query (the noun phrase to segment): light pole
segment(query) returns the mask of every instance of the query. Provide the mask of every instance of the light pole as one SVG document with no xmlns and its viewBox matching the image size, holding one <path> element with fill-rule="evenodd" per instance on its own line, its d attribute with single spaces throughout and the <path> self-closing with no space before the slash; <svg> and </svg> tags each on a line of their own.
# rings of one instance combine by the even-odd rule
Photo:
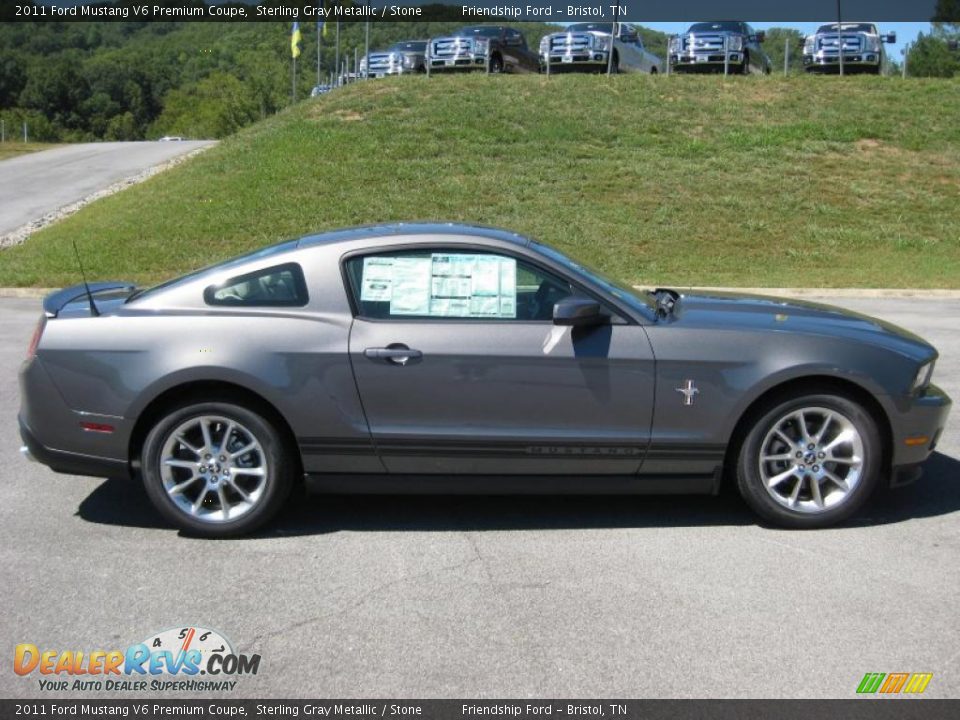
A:
<svg viewBox="0 0 960 720">
<path fill-rule="evenodd" d="M 839 62 L 839 72 L 842 77 L 845 73 L 844 60 L 844 44 L 842 27 L 841 6 L 841 0 L 837 0 L 837 22 L 838 40 Z"/>
</svg>

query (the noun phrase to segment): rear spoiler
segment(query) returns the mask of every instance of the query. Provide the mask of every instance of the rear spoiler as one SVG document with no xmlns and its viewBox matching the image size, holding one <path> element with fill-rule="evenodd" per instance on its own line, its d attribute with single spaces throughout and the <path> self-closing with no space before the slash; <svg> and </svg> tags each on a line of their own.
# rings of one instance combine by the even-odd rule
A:
<svg viewBox="0 0 960 720">
<path fill-rule="evenodd" d="M 53 319 L 63 308 L 74 301 L 87 298 L 88 286 L 83 284 L 79 284 L 51 293 L 43 299 L 43 309 L 46 316 Z M 132 292 L 136 287 L 133 283 L 125 282 L 96 282 L 89 284 L 89 291 L 91 295 L 111 291 L 123 290 Z"/>
</svg>

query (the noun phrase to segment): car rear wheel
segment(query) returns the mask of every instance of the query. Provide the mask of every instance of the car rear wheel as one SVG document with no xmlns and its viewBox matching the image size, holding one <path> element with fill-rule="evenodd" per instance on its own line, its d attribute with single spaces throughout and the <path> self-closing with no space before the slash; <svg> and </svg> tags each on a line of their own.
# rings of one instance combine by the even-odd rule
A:
<svg viewBox="0 0 960 720">
<path fill-rule="evenodd" d="M 877 487 L 882 463 L 880 439 L 876 421 L 862 406 L 841 395 L 820 394 L 801 396 L 774 404 L 757 418 L 742 444 L 737 465 L 737 484 L 743 499 L 763 518 L 777 525 L 794 528 L 815 528 L 829 526 L 847 518 L 859 509 Z"/>
<path fill-rule="evenodd" d="M 142 474 L 147 493 L 161 514 L 178 527 L 192 534 L 208 537 L 226 537 L 248 533 L 264 524 L 274 516 L 288 496 L 293 483 L 294 466 L 285 450 L 282 438 L 274 426 L 261 415 L 242 406 L 223 402 L 212 402 L 188 405 L 174 410 L 157 422 L 146 438 L 142 459 Z"/>
<path fill-rule="evenodd" d="M 502 57 L 498 54 L 495 54 L 490 57 L 490 66 L 489 70 L 491 74 L 500 74 L 504 72 L 504 66 Z"/>
</svg>

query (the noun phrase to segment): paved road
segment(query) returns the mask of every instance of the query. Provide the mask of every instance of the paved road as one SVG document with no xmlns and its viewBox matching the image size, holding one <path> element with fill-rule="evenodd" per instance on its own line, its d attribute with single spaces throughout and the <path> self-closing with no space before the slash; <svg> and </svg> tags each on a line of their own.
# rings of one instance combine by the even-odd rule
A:
<svg viewBox="0 0 960 720">
<path fill-rule="evenodd" d="M 182 142 L 109 142 L 72 145 L 29 154 L 0 162 L 0 237 L 63 207 L 79 201 L 118 182 L 129 178 L 178 156 L 208 145 L 212 141 L 186 141 Z"/>
<path fill-rule="evenodd" d="M 933 671 L 927 695 L 960 697 L 960 578 L 960 416 L 955 415 L 923 481 L 880 499 L 848 527 L 816 533 L 761 529 L 733 493 L 714 498 L 565 499 L 561 498 L 311 498 L 287 512 L 267 536 L 219 542 L 188 539 L 163 526 L 136 484 L 58 476 L 18 458 L 14 411 L 18 401 L 14 378 L 38 311 L 37 301 L 3 299 L 0 304 L 0 600 L 0 650 L 9 658 L 19 641 L 60 649 L 123 648 L 155 631 L 194 622 L 220 630 L 242 651 L 262 654 L 261 672 L 238 685 L 238 696 L 473 697 L 556 696 L 658 697 L 703 696 L 851 697 L 864 672 Z M 893 320 L 931 339 L 943 353 L 935 380 L 960 399 L 960 301 L 844 300 L 837 302 Z M 0 697 L 40 695 L 35 679 L 16 678 L 8 665 L 0 675 Z"/>
</svg>

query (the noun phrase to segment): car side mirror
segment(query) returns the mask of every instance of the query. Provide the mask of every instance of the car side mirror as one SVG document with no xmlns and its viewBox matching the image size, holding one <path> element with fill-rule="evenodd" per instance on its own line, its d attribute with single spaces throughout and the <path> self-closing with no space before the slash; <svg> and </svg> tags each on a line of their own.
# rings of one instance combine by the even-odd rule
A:
<svg viewBox="0 0 960 720">
<path fill-rule="evenodd" d="M 764 43 L 766 38 L 765 31 L 758 31 L 756 34 L 757 43 Z"/>
<path fill-rule="evenodd" d="M 890 44 L 895 44 L 897 40 L 896 32 L 891 32 L 884 36 L 884 42 Z"/>
<path fill-rule="evenodd" d="M 601 307 L 599 303 L 588 298 L 580 297 L 568 297 L 554 304 L 553 321 L 555 325 L 579 327 L 602 324 L 608 319 L 601 312 Z"/>
</svg>

